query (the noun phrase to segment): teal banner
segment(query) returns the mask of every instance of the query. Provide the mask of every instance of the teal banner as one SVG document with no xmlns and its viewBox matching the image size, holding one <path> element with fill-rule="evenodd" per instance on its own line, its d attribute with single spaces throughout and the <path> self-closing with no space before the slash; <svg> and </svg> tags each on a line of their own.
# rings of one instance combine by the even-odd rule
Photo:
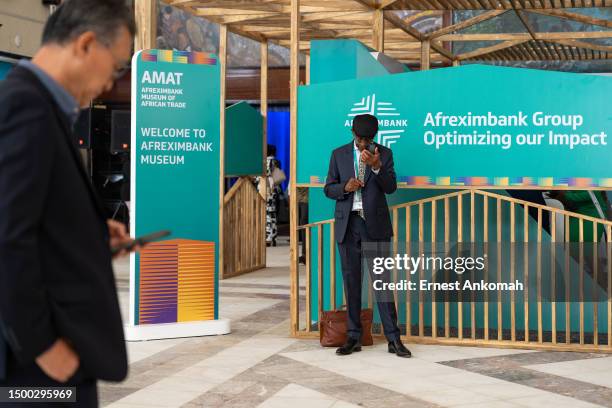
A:
<svg viewBox="0 0 612 408">
<path fill-rule="evenodd" d="M 136 54 L 133 60 L 132 99 L 132 186 L 131 235 L 139 236 L 161 230 L 172 230 L 172 235 L 168 240 L 147 246 L 138 254 L 132 256 L 131 321 L 133 325 L 203 321 L 217 319 L 218 311 L 219 207 L 220 197 L 220 144 L 219 127 L 220 107 L 219 64 L 216 56 L 212 54 L 157 50 L 146 50 Z"/>
<path fill-rule="evenodd" d="M 264 173 L 263 128 L 263 118 L 259 111 L 255 109 L 247 102 L 242 101 L 226 108 L 225 161 L 225 172 L 226 176 L 260 175 Z"/>
<path fill-rule="evenodd" d="M 328 158 L 334 148 L 350 141 L 352 120 L 357 114 L 368 113 L 378 116 L 380 129 L 375 141 L 393 149 L 399 186 L 471 186 L 505 188 L 542 188 L 569 187 L 573 189 L 612 187 L 612 169 L 607 165 L 612 149 L 608 135 L 612 130 L 612 114 L 609 107 L 609 98 L 612 93 L 612 78 L 598 76 L 490 66 L 470 65 L 466 66 L 315 84 L 299 87 L 298 140 L 298 184 L 323 184 L 327 173 Z"/>
<path fill-rule="evenodd" d="M 311 40 L 310 65 L 310 83 L 315 84 L 359 78 L 389 75 L 388 70 L 380 63 L 376 59 L 372 54 L 373 51 L 357 40 L 353 39 L 336 39 L 332 40 Z"/>
</svg>

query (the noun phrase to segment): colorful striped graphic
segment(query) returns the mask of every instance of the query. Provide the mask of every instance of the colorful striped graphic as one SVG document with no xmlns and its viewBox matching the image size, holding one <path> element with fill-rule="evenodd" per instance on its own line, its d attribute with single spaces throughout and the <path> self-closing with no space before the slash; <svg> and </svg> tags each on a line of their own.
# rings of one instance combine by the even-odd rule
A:
<svg viewBox="0 0 612 408">
<path fill-rule="evenodd" d="M 151 62 L 161 62 L 185 64 L 210 65 L 217 65 L 217 59 L 216 55 L 211 53 L 168 50 L 154 50 L 146 50 L 141 53 L 141 57 L 142 61 Z"/>
<path fill-rule="evenodd" d="M 322 183 L 321 178 L 317 176 L 311 176 L 310 179 L 310 183 L 313 184 L 317 184 Z"/>
<path fill-rule="evenodd" d="M 140 252 L 139 306 L 139 324 L 171 323 L 193 321 L 210 320 L 214 319 L 215 242 L 209 242 L 177 239 L 150 244 Z"/>
<path fill-rule="evenodd" d="M 593 188 L 612 188 L 612 178 L 601 178 L 601 179 L 569 177 L 494 177 L 472 176 L 442 176 L 433 178 L 428 176 L 397 176 L 398 183 L 410 186 L 476 186 L 497 186 L 501 187 L 510 186 L 527 186 L 540 187 L 574 187 L 578 189 Z M 314 176 L 310 176 L 310 184 L 323 184 L 324 177 Z"/>
<path fill-rule="evenodd" d="M 579 188 L 608 187 L 612 187 L 612 178 L 603 178 L 599 179 L 571 177 L 479 177 L 469 176 L 465 177 L 459 176 L 446 176 L 436 177 L 435 180 L 430 177 L 424 176 L 398 176 L 398 182 L 406 185 L 415 186 L 519 186 L 554 187 L 574 187 Z"/>
</svg>

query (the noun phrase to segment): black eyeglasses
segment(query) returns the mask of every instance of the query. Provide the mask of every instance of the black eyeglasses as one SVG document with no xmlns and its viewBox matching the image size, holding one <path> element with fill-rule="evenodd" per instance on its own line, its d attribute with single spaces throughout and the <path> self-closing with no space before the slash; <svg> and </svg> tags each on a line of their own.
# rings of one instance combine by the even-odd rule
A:
<svg viewBox="0 0 612 408">
<path fill-rule="evenodd" d="M 121 78 L 130 70 L 131 66 L 131 64 L 130 63 L 126 63 L 125 65 L 119 68 L 117 68 L 113 74 L 113 79 L 116 80 L 120 79 Z"/>
</svg>

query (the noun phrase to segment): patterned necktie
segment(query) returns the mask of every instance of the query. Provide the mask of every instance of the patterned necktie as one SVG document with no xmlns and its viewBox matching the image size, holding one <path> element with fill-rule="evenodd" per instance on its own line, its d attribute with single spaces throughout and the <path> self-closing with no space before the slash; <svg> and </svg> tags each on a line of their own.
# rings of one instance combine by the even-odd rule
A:
<svg viewBox="0 0 612 408">
<path fill-rule="evenodd" d="M 365 176 L 365 171 L 366 167 L 365 163 L 361 160 L 359 156 L 358 157 L 358 180 L 362 182 L 364 182 Z M 357 192 L 360 200 L 362 201 L 362 209 L 358 210 L 359 216 L 365 220 L 365 216 L 363 208 L 363 201 L 362 197 L 361 190 L 358 190 Z"/>
</svg>

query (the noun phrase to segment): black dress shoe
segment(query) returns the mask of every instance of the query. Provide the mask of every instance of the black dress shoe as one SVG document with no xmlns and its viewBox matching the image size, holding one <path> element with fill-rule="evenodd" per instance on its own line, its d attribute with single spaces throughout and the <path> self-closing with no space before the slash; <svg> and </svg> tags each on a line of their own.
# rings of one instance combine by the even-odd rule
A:
<svg viewBox="0 0 612 408">
<path fill-rule="evenodd" d="M 361 351 L 362 346 L 360 340 L 349 338 L 348 338 L 345 344 L 336 350 L 336 354 L 341 355 L 348 355 L 354 353 L 352 352 L 357 352 Z"/>
<path fill-rule="evenodd" d="M 389 353 L 393 353 L 400 357 L 410 358 L 411 357 L 411 353 L 403 344 L 400 339 L 398 339 L 388 343 L 388 351 Z"/>
</svg>

